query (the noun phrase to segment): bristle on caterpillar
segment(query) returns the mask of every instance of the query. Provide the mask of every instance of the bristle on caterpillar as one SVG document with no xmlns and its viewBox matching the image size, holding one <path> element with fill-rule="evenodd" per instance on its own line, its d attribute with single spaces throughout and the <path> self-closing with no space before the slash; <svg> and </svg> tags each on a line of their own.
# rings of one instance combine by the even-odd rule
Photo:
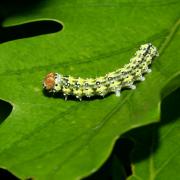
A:
<svg viewBox="0 0 180 180">
<path fill-rule="evenodd" d="M 79 77 L 77 78 L 70 76 L 64 76 L 60 74 L 56 73 L 49 73 L 45 78 L 43 82 L 43 88 L 50 93 L 62 93 L 66 100 L 69 95 L 74 96 L 80 100 L 82 100 L 82 97 L 103 96 L 103 97 L 109 93 L 114 92 L 116 96 L 120 96 L 121 89 L 126 88 L 135 89 L 136 87 L 133 82 L 140 81 L 144 81 L 145 79 L 143 75 L 152 71 L 149 69 L 149 65 L 151 64 L 154 57 L 158 56 L 158 52 L 155 46 L 150 43 L 146 43 L 148 44 L 141 45 L 139 49 L 135 54 L 134 57 L 130 59 L 130 62 L 123 67 L 112 72 L 108 73 L 104 76 L 96 78 L 95 79 L 91 78 L 84 79 Z"/>
</svg>

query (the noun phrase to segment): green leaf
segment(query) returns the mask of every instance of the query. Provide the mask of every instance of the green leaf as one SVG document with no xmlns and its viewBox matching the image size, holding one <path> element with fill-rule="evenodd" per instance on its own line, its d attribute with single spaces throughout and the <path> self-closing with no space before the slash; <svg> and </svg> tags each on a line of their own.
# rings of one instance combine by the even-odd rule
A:
<svg viewBox="0 0 180 180">
<path fill-rule="evenodd" d="M 180 152 L 179 154 L 180 146 L 179 140 L 180 136 L 179 134 L 180 122 L 180 113 L 178 108 L 180 105 L 180 89 L 178 89 L 163 100 L 161 111 L 162 112 L 161 117 L 161 121 L 145 127 L 141 127 L 133 130 L 125 135 L 134 140 L 136 145 L 132 155 L 133 167 L 133 175 L 127 179 L 131 180 L 150 179 L 153 180 L 167 180 L 172 178 L 177 180 L 179 176 L 178 172 L 180 165 Z"/>
<path fill-rule="evenodd" d="M 94 0 L 89 2 L 81 0 L 75 1 L 71 0 L 65 1 L 54 0 L 39 2 L 32 1 L 32 6 L 24 4 L 24 9 L 17 7 L 12 3 L 10 8 L 1 6 L 1 14 L 4 26 L 10 27 L 23 23 L 44 20 L 52 20 L 63 24 L 64 28 L 60 32 L 11 41 L 1 44 L 0 49 L 1 58 L 0 75 L 0 98 L 12 104 L 13 108 L 12 113 L 0 126 L 0 166 L 7 169 L 20 178 L 34 177 L 36 179 L 79 179 L 97 170 L 108 157 L 117 138 L 127 130 L 158 121 L 160 113 L 159 106 L 163 89 L 170 80 L 178 75 L 180 67 L 178 60 L 180 56 L 178 49 L 179 41 L 179 21 L 178 17 L 179 11 L 179 2 L 167 1 L 139 1 L 135 2 L 119 0 L 104 1 Z M 158 47 L 161 56 L 156 58 L 152 66 L 153 73 L 146 75 L 146 82 L 138 83 L 135 91 L 123 90 L 121 98 L 111 95 L 105 98 L 79 102 L 74 100 L 65 101 L 60 98 L 54 98 L 45 96 L 42 91 L 42 81 L 45 75 L 50 71 L 84 77 L 94 77 L 105 74 L 126 64 L 139 46 L 141 44 L 149 41 Z M 166 95 L 180 85 L 175 83 L 172 89 L 166 88 Z"/>
</svg>

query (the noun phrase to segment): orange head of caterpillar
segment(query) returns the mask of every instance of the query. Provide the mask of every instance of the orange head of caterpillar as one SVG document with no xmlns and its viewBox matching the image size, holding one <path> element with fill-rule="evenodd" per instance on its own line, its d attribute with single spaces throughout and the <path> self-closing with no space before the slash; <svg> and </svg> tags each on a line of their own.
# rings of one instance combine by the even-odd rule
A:
<svg viewBox="0 0 180 180">
<path fill-rule="evenodd" d="M 61 90 L 62 88 L 61 78 L 62 76 L 60 74 L 51 72 L 49 74 L 48 73 L 44 79 L 43 84 L 43 88 L 49 92 L 57 92 Z"/>
</svg>

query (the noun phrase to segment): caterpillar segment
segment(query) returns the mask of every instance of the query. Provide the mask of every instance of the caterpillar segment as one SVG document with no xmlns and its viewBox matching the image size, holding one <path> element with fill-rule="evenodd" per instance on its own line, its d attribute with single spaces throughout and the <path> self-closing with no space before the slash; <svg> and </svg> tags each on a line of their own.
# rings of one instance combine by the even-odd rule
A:
<svg viewBox="0 0 180 180">
<path fill-rule="evenodd" d="M 149 66 L 151 64 L 154 57 L 158 56 L 158 52 L 155 46 L 150 43 L 146 43 L 148 44 L 141 45 L 139 49 L 135 54 L 133 58 L 130 59 L 130 62 L 123 67 L 112 72 L 108 73 L 104 76 L 98 77 L 94 79 L 90 78 L 85 79 L 78 77 L 78 78 L 71 76 L 64 76 L 58 73 L 54 73 L 52 72 L 48 74 L 45 78 L 43 82 L 43 88 L 50 93 L 62 93 L 67 101 L 68 96 L 72 95 L 81 100 L 84 96 L 88 97 L 97 96 L 101 96 L 103 97 L 109 93 L 114 92 L 116 96 L 120 96 L 121 89 L 126 88 L 135 89 L 136 87 L 133 82 L 140 81 L 144 81 L 145 79 L 144 74 L 152 72 Z"/>
</svg>

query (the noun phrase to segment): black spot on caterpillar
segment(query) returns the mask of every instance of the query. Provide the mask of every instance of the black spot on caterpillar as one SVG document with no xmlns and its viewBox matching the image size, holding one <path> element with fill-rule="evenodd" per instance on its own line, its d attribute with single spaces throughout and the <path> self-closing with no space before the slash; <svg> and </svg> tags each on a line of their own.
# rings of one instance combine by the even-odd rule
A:
<svg viewBox="0 0 180 180">
<path fill-rule="evenodd" d="M 108 73 L 104 76 L 96 78 L 95 79 L 91 78 L 84 79 L 79 77 L 77 78 L 70 76 L 64 76 L 58 73 L 49 73 L 45 78 L 43 82 L 43 88 L 50 93 L 62 93 L 67 101 L 68 95 L 72 95 L 81 100 L 83 96 L 88 97 L 96 96 L 98 95 L 103 97 L 109 93 L 115 92 L 116 96 L 120 96 L 120 92 L 122 88 L 126 88 L 135 89 L 136 87 L 133 82 L 139 81 L 143 81 L 146 79 L 142 76 L 146 73 L 152 72 L 149 68 L 150 63 L 151 64 L 154 57 L 158 56 L 158 52 L 155 46 L 150 43 L 146 43 L 148 44 L 141 45 L 138 51 L 136 52 L 134 57 L 130 59 L 130 62 L 123 67 L 112 72 Z"/>
</svg>

